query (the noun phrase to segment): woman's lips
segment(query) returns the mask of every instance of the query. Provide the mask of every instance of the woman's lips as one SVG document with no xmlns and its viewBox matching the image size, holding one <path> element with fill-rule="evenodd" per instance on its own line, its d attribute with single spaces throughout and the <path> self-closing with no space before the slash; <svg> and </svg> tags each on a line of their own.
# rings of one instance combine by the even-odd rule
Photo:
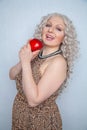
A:
<svg viewBox="0 0 87 130">
<path fill-rule="evenodd" d="M 50 41 L 54 40 L 54 36 L 50 35 L 51 34 L 46 34 L 46 39 Z"/>
</svg>

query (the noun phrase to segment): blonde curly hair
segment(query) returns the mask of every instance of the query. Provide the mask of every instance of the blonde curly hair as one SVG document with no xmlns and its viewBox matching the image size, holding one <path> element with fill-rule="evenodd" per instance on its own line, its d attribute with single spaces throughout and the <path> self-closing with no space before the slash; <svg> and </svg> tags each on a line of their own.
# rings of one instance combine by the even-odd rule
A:
<svg viewBox="0 0 87 130">
<path fill-rule="evenodd" d="M 42 17 L 41 21 L 39 25 L 37 25 L 34 35 L 34 37 L 40 39 L 40 40 L 42 39 L 41 36 L 43 27 L 45 26 L 48 20 L 49 19 L 53 16 L 57 16 L 61 18 L 62 19 L 63 19 L 65 26 L 65 36 L 63 41 L 61 45 L 62 54 L 67 61 L 68 69 L 68 76 L 67 76 L 69 79 L 71 72 L 72 74 L 75 59 L 78 57 L 78 51 L 79 51 L 78 47 L 79 49 L 78 44 L 79 42 L 77 40 L 77 36 L 75 28 L 71 20 L 66 16 L 62 14 L 56 13 L 50 13 L 52 14 L 48 14 L 47 16 Z"/>
</svg>

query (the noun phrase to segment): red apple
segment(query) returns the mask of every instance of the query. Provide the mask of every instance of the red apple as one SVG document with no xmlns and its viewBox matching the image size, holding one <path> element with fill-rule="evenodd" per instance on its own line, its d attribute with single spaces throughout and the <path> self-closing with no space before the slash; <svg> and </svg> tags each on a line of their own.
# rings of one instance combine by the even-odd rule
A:
<svg viewBox="0 0 87 130">
<path fill-rule="evenodd" d="M 31 48 L 32 51 L 40 50 L 43 46 L 43 44 L 39 39 L 33 38 L 35 39 L 32 39 L 29 41 Z"/>
</svg>

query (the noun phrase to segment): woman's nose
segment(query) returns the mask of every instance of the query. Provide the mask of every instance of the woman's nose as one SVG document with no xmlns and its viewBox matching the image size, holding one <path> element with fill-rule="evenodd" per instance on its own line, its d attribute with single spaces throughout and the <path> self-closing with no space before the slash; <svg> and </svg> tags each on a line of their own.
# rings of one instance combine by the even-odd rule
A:
<svg viewBox="0 0 87 130">
<path fill-rule="evenodd" d="M 53 32 L 54 31 L 53 27 L 50 27 L 48 30 L 49 32 Z"/>
</svg>

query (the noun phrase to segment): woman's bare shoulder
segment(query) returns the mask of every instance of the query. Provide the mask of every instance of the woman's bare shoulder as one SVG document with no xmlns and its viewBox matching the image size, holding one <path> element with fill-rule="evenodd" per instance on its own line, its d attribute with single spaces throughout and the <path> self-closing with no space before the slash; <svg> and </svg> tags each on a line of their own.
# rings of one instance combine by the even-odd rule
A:
<svg viewBox="0 0 87 130">
<path fill-rule="evenodd" d="M 54 66 L 59 65 L 65 65 L 66 67 L 67 63 L 65 59 L 62 55 L 59 55 L 55 57 L 50 60 L 49 65 L 56 65 Z"/>
<path fill-rule="evenodd" d="M 42 75 L 44 74 L 44 72 L 48 69 L 46 68 L 50 68 L 50 67 L 54 69 L 55 67 L 59 67 L 62 68 L 62 67 L 66 68 L 67 64 L 65 58 L 63 56 L 59 55 L 58 56 L 47 59 L 41 66 L 40 70 Z"/>
</svg>

